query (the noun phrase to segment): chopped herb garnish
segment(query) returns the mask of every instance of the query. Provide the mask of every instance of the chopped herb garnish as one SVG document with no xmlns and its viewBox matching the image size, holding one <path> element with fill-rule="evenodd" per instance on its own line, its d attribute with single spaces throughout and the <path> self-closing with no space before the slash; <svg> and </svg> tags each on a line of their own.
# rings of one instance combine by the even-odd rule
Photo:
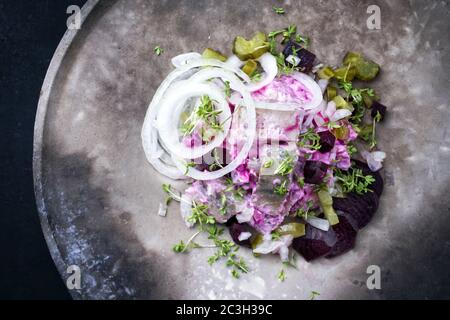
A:
<svg viewBox="0 0 450 320">
<path fill-rule="evenodd" d="M 281 238 L 281 233 L 278 231 L 274 231 L 273 233 L 272 231 L 271 238 L 272 240 L 277 241 L 275 240 L 280 240 Z"/>
<path fill-rule="evenodd" d="M 181 193 L 178 191 L 172 188 L 173 187 L 169 184 L 163 184 L 162 187 L 163 191 L 169 196 L 166 199 L 166 205 L 169 205 L 171 201 L 171 200 L 180 201 L 181 201 Z"/>
<path fill-rule="evenodd" d="M 287 187 L 288 180 L 284 180 L 282 183 L 274 187 L 274 193 L 281 196 L 285 196 L 288 192 L 289 191 Z"/>
<path fill-rule="evenodd" d="M 348 144 L 347 147 L 347 151 L 350 156 L 351 156 L 357 153 L 358 152 L 357 148 L 353 145 L 352 144 Z"/>
<path fill-rule="evenodd" d="M 282 269 L 279 273 L 278 275 L 278 279 L 282 282 L 284 282 L 286 278 L 286 275 L 284 269 Z"/>
<path fill-rule="evenodd" d="M 250 75 L 250 77 L 251 81 L 256 82 L 260 81 L 262 78 L 262 74 L 256 70 Z"/>
<path fill-rule="evenodd" d="M 194 240 L 201 232 L 202 231 L 198 231 L 185 243 L 182 241 L 181 241 L 177 244 L 173 246 L 173 251 L 177 253 L 182 253 L 186 252 L 190 249 L 199 248 L 203 247 L 194 242 Z"/>
<path fill-rule="evenodd" d="M 208 215 L 208 206 L 204 204 L 198 204 L 197 202 L 193 201 L 193 205 L 192 212 L 191 216 L 188 217 L 188 222 L 193 223 L 199 223 L 202 228 L 204 226 L 202 225 L 210 224 L 214 224 L 215 220 L 213 216 Z"/>
<path fill-rule="evenodd" d="M 237 251 L 239 247 L 231 241 L 218 238 L 223 234 L 223 229 L 219 229 L 215 224 L 208 229 L 209 237 L 207 238 L 213 241 L 217 249 L 216 253 L 208 258 L 208 263 L 211 265 L 218 261 L 218 260 L 227 256 L 226 267 L 233 267 L 232 274 L 235 278 L 239 278 L 241 272 L 248 273 L 249 269 L 246 264 L 243 258 L 237 256 L 235 252 Z"/>
<path fill-rule="evenodd" d="M 312 291 L 310 295 L 310 300 L 315 300 L 316 298 L 316 297 L 320 296 L 320 293 L 315 291 Z"/>
<path fill-rule="evenodd" d="M 154 53 L 158 56 L 160 56 L 163 52 L 164 54 L 164 48 L 163 50 L 160 46 L 156 46 L 154 49 Z"/>
<path fill-rule="evenodd" d="M 321 147 L 320 141 L 320 137 L 317 133 L 313 132 L 315 131 L 311 128 L 304 133 L 299 135 L 299 137 L 298 146 L 304 148 L 314 150 L 319 150 Z"/>
<path fill-rule="evenodd" d="M 282 29 L 284 30 L 277 30 L 270 32 L 269 31 L 268 38 L 274 38 L 281 34 L 284 34 L 282 33 L 286 30 Z"/>
<path fill-rule="evenodd" d="M 293 172 L 294 168 L 294 160 L 292 156 L 290 154 L 286 153 L 284 158 L 277 169 L 275 170 L 274 174 L 277 175 L 285 176 L 288 175 Z"/>
<path fill-rule="evenodd" d="M 351 99 L 351 102 L 354 109 L 353 115 L 349 118 L 353 123 L 358 124 L 362 121 L 366 110 L 364 104 L 363 93 L 370 97 L 374 97 L 375 93 L 373 89 L 369 88 L 357 89 L 359 88 L 354 88 L 352 82 L 342 81 L 339 83 L 339 87 L 344 90 L 348 94 L 346 99 L 348 103 Z"/>
<path fill-rule="evenodd" d="M 238 187 L 234 192 L 234 196 L 239 199 L 245 198 L 244 197 L 246 193 L 246 190 L 241 187 Z"/>
<path fill-rule="evenodd" d="M 306 210 L 302 207 L 299 208 L 296 212 L 296 216 L 305 220 L 307 219 L 309 215 L 314 216 L 315 216 L 315 213 L 311 212 L 311 210 L 314 206 L 314 202 L 312 200 L 308 200 L 307 203 Z"/>
<path fill-rule="evenodd" d="M 234 278 L 239 279 L 240 277 L 240 273 L 235 269 L 234 268 L 231 272 L 231 274 Z"/>
<path fill-rule="evenodd" d="M 229 267 L 234 267 L 238 270 L 245 273 L 248 273 L 249 270 L 245 262 L 240 256 L 238 259 L 234 253 L 232 253 L 227 260 L 227 261 L 226 265 Z"/>
<path fill-rule="evenodd" d="M 181 241 L 173 247 L 173 251 L 178 252 L 176 253 L 181 253 L 185 251 L 187 247 L 186 248 L 186 244 L 182 241 Z"/>
<path fill-rule="evenodd" d="M 310 39 L 309 37 L 305 37 L 298 34 L 295 37 L 295 41 L 299 44 L 306 48 L 309 47 L 310 43 Z"/>
<path fill-rule="evenodd" d="M 169 184 L 163 184 L 162 187 L 163 191 L 169 196 L 166 199 L 166 205 L 169 205 L 170 203 L 173 198 L 171 189 L 171 185 Z"/>
<path fill-rule="evenodd" d="M 279 53 L 276 57 L 277 64 L 279 71 L 279 73 L 290 74 L 294 72 L 299 70 L 299 68 L 293 65 L 287 65 L 285 60 L 286 58 L 283 53 Z"/>
<path fill-rule="evenodd" d="M 211 100 L 209 96 L 205 95 L 200 98 L 200 105 L 193 111 L 189 117 L 182 126 L 181 131 L 185 137 L 193 133 L 196 127 L 202 122 L 204 123 L 214 130 L 219 131 L 223 131 L 223 125 L 217 121 L 217 117 L 223 112 L 220 110 L 215 110 L 213 101 Z"/>
<path fill-rule="evenodd" d="M 284 44 L 288 42 L 295 34 L 296 36 L 297 28 L 295 25 L 289 25 L 283 32 L 283 37 L 282 44 Z"/>
<path fill-rule="evenodd" d="M 194 168 L 196 165 L 196 163 L 194 162 L 190 162 L 186 163 L 186 169 L 184 173 L 184 175 L 187 175 L 189 172 L 190 168 Z"/>
<path fill-rule="evenodd" d="M 339 169 L 336 169 L 335 176 L 340 183 L 342 187 L 342 191 L 345 193 L 355 192 L 359 194 L 367 193 L 373 191 L 368 188 L 374 181 L 375 183 L 375 178 L 371 175 L 364 176 L 361 169 L 356 169 L 352 168 L 347 172 L 345 173 Z"/>
<path fill-rule="evenodd" d="M 223 216 L 225 216 L 227 213 L 227 198 L 225 194 L 223 192 L 221 195 L 220 202 L 221 206 L 219 210 L 219 213 Z"/>
<path fill-rule="evenodd" d="M 273 6 L 273 11 L 277 14 L 281 15 L 285 14 L 285 9 L 281 7 L 279 7 Z"/>
</svg>

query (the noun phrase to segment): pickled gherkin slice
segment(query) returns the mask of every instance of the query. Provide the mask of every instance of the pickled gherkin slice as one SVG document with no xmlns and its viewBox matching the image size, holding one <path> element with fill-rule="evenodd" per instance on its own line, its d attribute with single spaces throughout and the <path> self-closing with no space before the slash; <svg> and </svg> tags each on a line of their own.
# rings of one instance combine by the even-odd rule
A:
<svg viewBox="0 0 450 320">
<path fill-rule="evenodd" d="M 269 51 L 270 46 L 267 40 L 266 34 L 259 32 L 250 40 L 246 40 L 245 38 L 239 36 L 235 38 L 233 48 L 233 53 L 237 55 L 241 60 L 245 61 L 251 59 L 257 59 L 265 53 Z"/>
<path fill-rule="evenodd" d="M 346 109 L 351 111 L 352 113 L 354 110 L 354 109 L 342 96 L 338 95 L 339 96 L 335 96 L 332 101 L 335 102 L 337 110 L 338 109 Z"/>
<path fill-rule="evenodd" d="M 339 219 L 333 207 L 333 200 L 331 194 L 326 190 L 320 190 L 318 193 L 319 201 L 325 216 L 329 222 L 331 226 L 335 225 L 339 223 Z"/>
<path fill-rule="evenodd" d="M 337 88 L 333 86 L 328 86 L 326 92 L 326 96 L 328 101 L 332 101 L 337 95 Z"/>
<path fill-rule="evenodd" d="M 244 73 L 245 73 L 250 76 L 257 70 L 258 65 L 256 61 L 252 60 L 248 60 L 245 64 L 242 69 Z"/>
<path fill-rule="evenodd" d="M 331 68 L 327 66 L 319 70 L 317 74 L 320 79 L 324 79 L 328 80 L 334 77 L 334 72 Z"/>
<path fill-rule="evenodd" d="M 356 73 L 355 78 L 364 81 L 369 81 L 374 79 L 378 74 L 380 70 L 380 66 L 373 61 L 364 57 L 360 54 L 356 52 L 348 52 L 343 61 L 344 65 L 348 66 L 350 64 L 356 68 Z"/>
<path fill-rule="evenodd" d="M 357 73 L 357 70 L 355 66 L 352 65 L 348 66 L 349 65 L 338 68 L 334 71 L 335 75 L 335 78 L 341 81 L 346 82 L 352 82 L 355 77 Z"/>
<path fill-rule="evenodd" d="M 337 138 L 335 139 L 344 140 L 345 140 L 349 138 L 349 130 L 347 127 L 343 126 L 337 128 L 334 128 L 332 131 L 333 135 Z"/>
<path fill-rule="evenodd" d="M 293 223 L 288 223 L 281 226 L 280 226 L 277 230 L 280 235 L 290 235 L 296 238 L 303 236 L 306 234 L 305 228 L 305 224 L 292 222 Z"/>
<path fill-rule="evenodd" d="M 224 62 L 227 60 L 227 57 L 226 57 L 219 52 L 210 48 L 206 48 L 208 49 L 205 49 L 202 55 L 203 58 L 208 59 L 215 59 Z"/>
<path fill-rule="evenodd" d="M 356 52 L 350 52 L 352 51 L 348 52 L 344 58 L 343 63 L 345 65 L 351 64 L 355 65 L 362 59 L 362 55 L 361 54 Z"/>
</svg>

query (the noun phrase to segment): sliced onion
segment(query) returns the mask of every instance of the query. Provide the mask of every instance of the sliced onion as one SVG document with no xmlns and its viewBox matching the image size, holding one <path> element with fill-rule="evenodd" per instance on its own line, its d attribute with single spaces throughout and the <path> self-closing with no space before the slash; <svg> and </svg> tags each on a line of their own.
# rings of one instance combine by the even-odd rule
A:
<svg viewBox="0 0 450 320">
<path fill-rule="evenodd" d="M 189 52 L 191 53 L 187 53 L 181 54 L 173 58 L 172 59 L 171 61 L 173 66 L 177 67 L 175 68 L 180 68 L 185 66 L 191 62 L 191 61 L 200 59 L 202 58 L 201 54 L 200 54 L 196 52 Z"/>
<path fill-rule="evenodd" d="M 313 95 L 313 99 L 312 100 L 301 105 L 302 109 L 309 110 L 319 107 L 323 100 L 323 96 L 322 91 L 319 85 L 309 76 L 303 73 L 299 72 L 294 72 L 293 74 L 292 72 L 292 77 L 303 84 L 312 94 Z"/>
<path fill-rule="evenodd" d="M 317 82 L 320 88 L 321 88 L 322 94 L 324 94 L 328 86 L 329 82 L 329 80 L 325 79 L 321 79 Z"/>
<path fill-rule="evenodd" d="M 197 67 L 207 66 L 212 67 L 218 67 L 223 69 L 234 73 L 246 82 L 250 82 L 250 79 L 248 75 L 240 69 L 230 64 L 222 62 L 218 60 L 214 59 L 206 59 L 202 58 L 200 59 L 194 59 L 189 62 L 186 66 L 179 68 L 179 70 L 191 69 Z"/>
<path fill-rule="evenodd" d="M 169 87 L 176 81 L 190 75 L 196 67 L 212 66 L 219 67 L 237 74 L 241 78 L 245 81 L 249 82 L 250 80 L 246 74 L 241 70 L 239 69 L 214 59 L 204 59 L 198 58 L 196 59 L 189 59 L 189 62 L 185 65 L 171 72 L 161 84 L 157 90 L 148 108 L 144 122 L 141 135 L 143 148 L 147 159 L 158 172 L 172 179 L 184 179 L 188 178 L 182 173 L 184 172 L 180 170 L 171 163 L 161 161 L 161 157 L 165 152 L 158 143 L 158 133 L 154 125 L 156 122 L 156 117 L 160 108 L 160 102 Z"/>
<path fill-rule="evenodd" d="M 247 112 L 244 118 L 247 120 L 245 131 L 246 135 L 245 142 L 235 159 L 234 159 L 228 164 L 219 170 L 211 172 L 207 171 L 201 171 L 195 168 L 187 166 L 187 161 L 181 158 L 173 157 L 173 160 L 176 166 L 182 171 L 187 169 L 187 175 L 192 178 L 198 180 L 212 180 L 220 178 L 236 169 L 240 165 L 241 165 L 247 156 L 253 144 L 256 133 L 256 114 L 253 101 L 247 91 L 243 92 L 243 106 L 245 106 L 245 111 L 241 107 L 240 112 Z"/>
<path fill-rule="evenodd" d="M 240 241 L 244 241 L 249 239 L 250 237 L 251 239 L 252 234 L 249 232 L 241 232 L 238 237 L 239 242 Z"/>
<path fill-rule="evenodd" d="M 244 63 L 244 62 L 239 59 L 236 55 L 233 55 L 229 57 L 225 63 L 231 67 L 234 68 L 238 69 L 242 67 Z"/>
<path fill-rule="evenodd" d="M 298 66 L 301 60 L 299 57 L 293 55 L 289 55 L 286 59 L 286 61 L 294 66 Z"/>
<path fill-rule="evenodd" d="M 314 227 L 323 231 L 328 231 L 330 227 L 330 224 L 328 220 L 315 217 L 308 217 L 306 220 L 307 223 Z"/>
<path fill-rule="evenodd" d="M 247 120 L 246 126 L 247 138 L 236 158 L 224 167 L 217 171 L 212 172 L 204 171 L 205 172 L 200 171 L 195 168 L 188 168 L 187 173 L 188 176 L 197 180 L 211 180 L 219 178 L 229 173 L 237 168 L 245 159 L 252 146 L 256 132 L 256 113 L 253 100 L 244 84 L 232 73 L 222 69 L 216 68 L 210 68 L 199 71 L 188 80 L 193 86 L 197 85 L 201 82 L 213 78 L 219 78 L 230 83 L 230 88 L 240 93 L 242 97 L 242 104 L 245 108 L 246 115 L 245 119 Z M 180 171 L 186 171 L 187 163 L 185 155 L 180 156 L 174 153 L 172 156 L 173 161 Z M 241 108 L 240 112 L 244 112 Z"/>
<path fill-rule="evenodd" d="M 248 84 L 247 87 L 250 92 L 256 91 L 262 88 L 270 83 L 274 80 L 278 73 L 278 68 L 276 59 L 273 55 L 269 53 L 264 53 L 258 60 L 260 64 L 264 71 L 263 77 L 260 81 Z"/>
<path fill-rule="evenodd" d="M 167 215 L 168 206 L 167 205 L 165 202 L 161 202 L 159 206 L 158 215 L 162 217 L 166 217 Z"/>
<path fill-rule="evenodd" d="M 181 158 L 190 159 L 195 159 L 207 154 L 217 147 L 221 145 L 229 131 L 231 125 L 231 121 L 225 121 L 231 117 L 231 111 L 222 90 L 211 84 L 201 84 L 187 80 L 178 83 L 168 90 L 165 98 L 161 102 L 160 110 L 158 117 L 157 129 L 162 140 L 167 147 L 171 154 Z M 191 97 L 197 97 L 203 95 L 207 95 L 213 100 L 217 102 L 222 113 L 218 116 L 220 123 L 224 123 L 224 127 L 223 131 L 219 132 L 210 143 L 191 148 L 179 140 L 178 127 L 180 116 L 184 109 L 184 102 Z"/>
<path fill-rule="evenodd" d="M 369 152 L 365 150 L 361 152 L 362 157 L 366 160 L 369 167 L 372 172 L 376 172 L 380 170 L 383 166 L 382 164 L 386 157 L 386 153 L 381 151 L 377 151 Z"/>
</svg>

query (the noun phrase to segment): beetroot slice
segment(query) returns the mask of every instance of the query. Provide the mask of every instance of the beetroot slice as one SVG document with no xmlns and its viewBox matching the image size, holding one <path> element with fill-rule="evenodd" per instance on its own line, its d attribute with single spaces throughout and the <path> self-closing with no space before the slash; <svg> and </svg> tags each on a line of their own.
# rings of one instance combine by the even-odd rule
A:
<svg viewBox="0 0 450 320">
<path fill-rule="evenodd" d="M 383 121 L 386 115 L 387 109 L 387 107 L 380 103 L 376 101 L 374 101 L 372 105 L 372 109 L 371 114 L 372 118 L 375 118 L 377 115 L 379 113 L 381 117 L 380 121 Z"/>
<path fill-rule="evenodd" d="M 339 215 L 339 223 L 332 227 L 332 228 L 336 235 L 337 241 L 331 250 L 326 256 L 326 258 L 333 258 L 345 253 L 354 248 L 356 240 L 357 231 L 352 225 L 347 217 L 345 213 Z"/>
<path fill-rule="evenodd" d="M 330 152 L 333 148 L 335 144 L 336 139 L 334 135 L 330 132 L 329 131 L 319 132 L 318 134 L 320 138 L 320 142 L 321 148 L 318 150 L 322 153 Z"/>
<path fill-rule="evenodd" d="M 331 252 L 332 247 L 334 246 L 337 241 L 336 233 L 331 229 L 328 231 L 323 231 L 315 228 L 307 224 L 306 229 L 306 233 L 304 237 L 294 239 L 292 246 L 305 260 L 309 262 L 313 260 L 324 256 Z"/>
<path fill-rule="evenodd" d="M 328 167 L 326 164 L 320 161 L 306 161 L 304 168 L 304 179 L 305 183 L 312 184 L 318 184 L 322 183 L 323 180 L 326 175 Z"/>
<path fill-rule="evenodd" d="M 232 239 L 236 244 L 242 246 L 246 247 L 251 248 L 251 238 L 241 241 L 239 239 L 240 234 L 243 232 L 249 232 L 252 234 L 252 238 L 256 233 L 256 232 L 252 227 L 245 223 L 246 224 L 239 224 L 235 217 L 234 217 L 229 220 L 228 219 L 227 225 L 229 228 L 229 232 Z"/>
<path fill-rule="evenodd" d="M 368 193 L 361 195 L 355 193 L 351 193 L 347 194 L 346 198 L 333 198 L 333 206 L 335 210 L 339 210 L 347 213 L 355 222 L 358 229 L 362 229 L 369 223 L 376 211 L 378 207 L 378 196 L 373 192 L 368 192 Z"/>
<path fill-rule="evenodd" d="M 302 46 L 295 42 L 291 40 L 289 40 L 286 44 L 286 45 L 283 51 L 284 58 L 288 58 L 289 56 L 294 54 L 294 48 L 296 52 L 296 56 L 300 59 L 300 63 L 297 67 L 301 68 L 302 72 L 309 73 L 313 68 L 316 57 L 313 53 L 303 48 L 302 47 Z"/>
</svg>

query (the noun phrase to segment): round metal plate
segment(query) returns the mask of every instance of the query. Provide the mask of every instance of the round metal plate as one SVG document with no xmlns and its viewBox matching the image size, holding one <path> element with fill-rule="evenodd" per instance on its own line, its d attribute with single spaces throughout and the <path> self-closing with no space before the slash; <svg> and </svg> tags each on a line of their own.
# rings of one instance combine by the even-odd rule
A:
<svg viewBox="0 0 450 320">
<path fill-rule="evenodd" d="M 398 1 L 288 1 L 283 5 L 287 13 L 281 17 L 272 11 L 273 1 L 208 1 L 196 0 L 168 1 L 118 0 L 101 2 L 89 1 L 83 9 L 84 23 L 79 31 L 68 31 L 54 57 L 42 90 L 35 130 L 34 169 L 36 195 L 43 228 L 50 250 L 62 276 L 67 278 L 67 266 L 76 265 L 81 269 L 81 289 L 72 291 L 74 298 L 95 299 L 134 298 L 173 299 L 252 299 L 308 299 L 310 291 L 319 291 L 322 299 L 403 298 L 446 298 L 450 297 L 449 218 L 450 202 L 447 192 L 450 186 L 449 81 L 450 46 L 447 39 L 450 23 L 448 2 Z M 157 215 L 158 206 L 164 196 L 160 186 L 167 181 L 156 173 L 146 161 L 141 145 L 140 132 L 146 109 L 157 87 L 171 69 L 170 58 L 180 53 L 213 47 L 229 54 L 234 35 L 250 36 L 257 31 L 269 31 L 285 27 L 295 23 L 302 34 L 312 36 L 313 50 L 322 61 L 336 66 L 348 50 L 361 51 L 382 65 L 384 71 L 372 85 L 381 94 L 383 103 L 389 107 L 389 116 L 379 129 L 379 145 L 389 155 L 385 164 L 386 189 L 375 219 L 358 236 L 356 249 L 332 261 L 325 259 L 309 264 L 299 258 L 298 269 L 287 269 L 287 280 L 281 284 L 276 277 L 282 266 L 277 257 L 255 258 L 243 248 L 240 252 L 250 261 L 251 273 L 235 281 L 221 263 L 211 268 L 205 261 L 211 252 L 206 249 L 178 256 L 170 250 L 174 243 L 189 237 L 192 231 L 186 228 L 179 215 L 177 206 L 173 204 L 166 219 Z M 367 267 L 375 264 L 381 268 L 381 290 L 369 290 L 366 285 Z M 381 9 L 381 30 L 368 30 L 367 7 L 376 3 Z M 166 50 L 159 58 L 152 53 L 157 44 Z"/>
</svg>

